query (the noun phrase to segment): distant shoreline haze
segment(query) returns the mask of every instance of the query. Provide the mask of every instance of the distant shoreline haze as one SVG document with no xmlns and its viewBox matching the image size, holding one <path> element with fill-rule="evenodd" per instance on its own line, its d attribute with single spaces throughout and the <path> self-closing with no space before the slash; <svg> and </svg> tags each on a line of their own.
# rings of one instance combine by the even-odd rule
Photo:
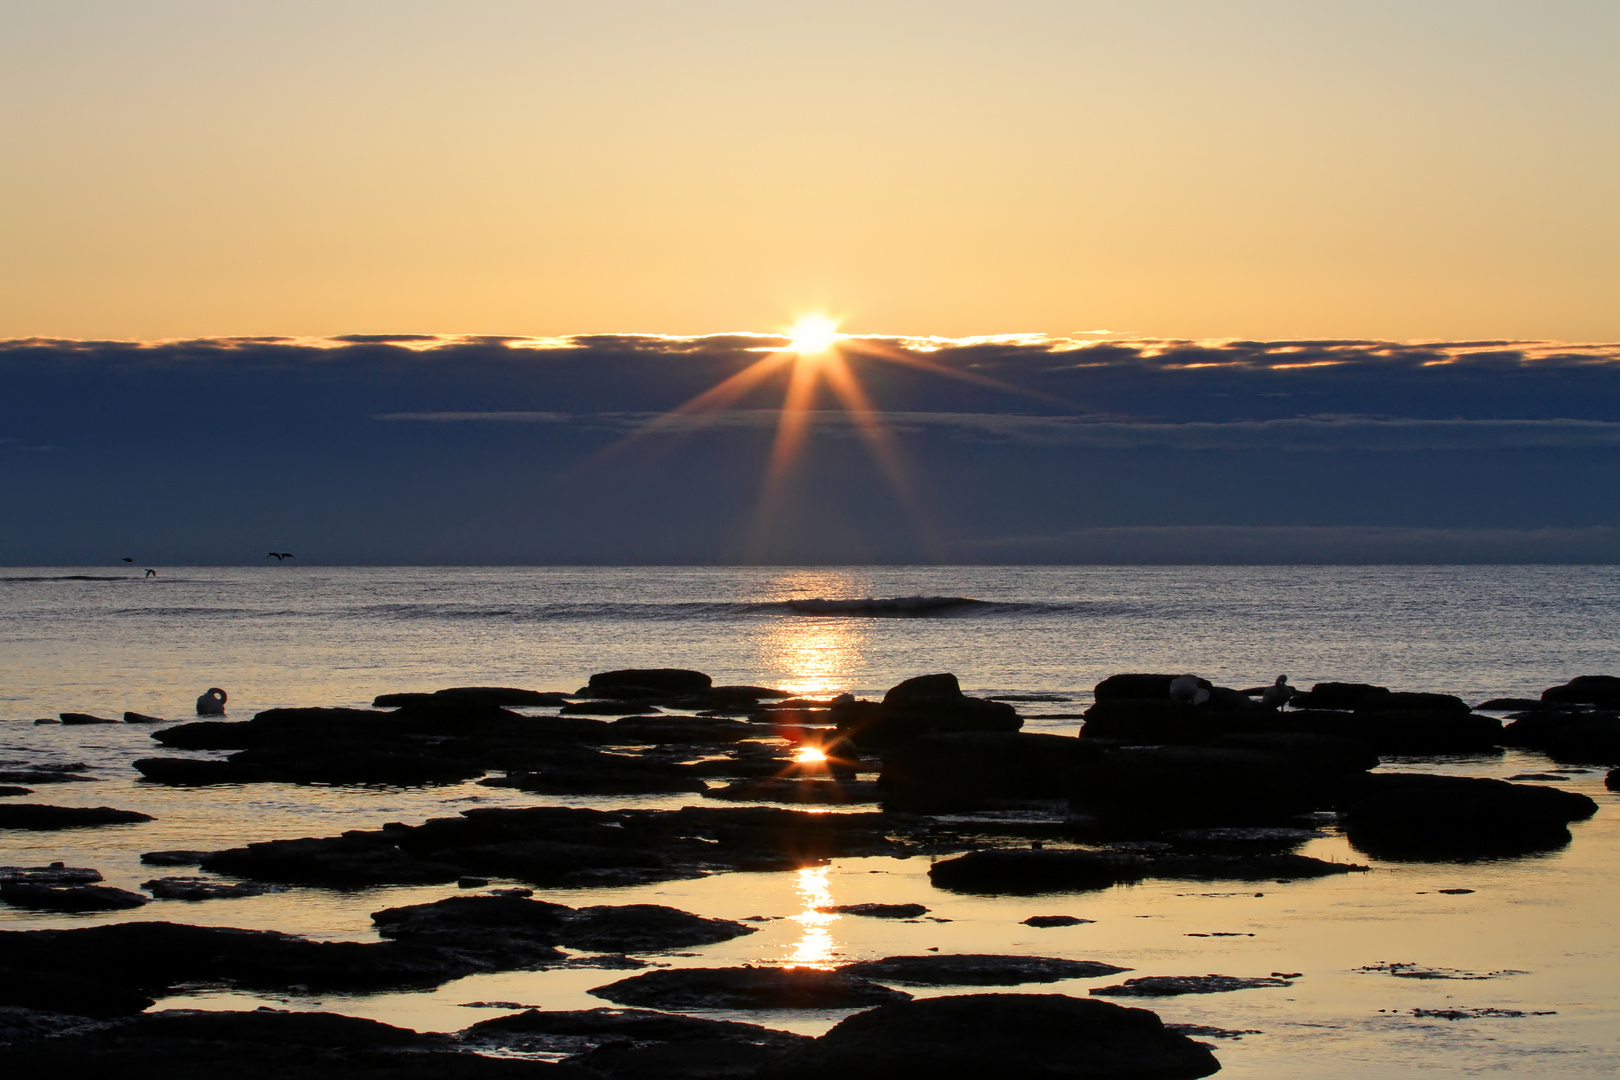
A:
<svg viewBox="0 0 1620 1080">
<path fill-rule="evenodd" d="M 244 338 L 148 343 L 25 339 L 0 342 L 0 565 L 129 568 L 193 565 L 612 565 L 1616 563 L 1620 552 L 1620 345 L 1544 342 L 1188 341 L 1095 335 L 853 340 L 843 357 L 873 412 L 855 416 L 826 381 L 803 415 L 802 448 L 781 453 L 782 408 L 791 366 L 772 370 L 718 411 L 671 412 L 787 344 L 780 334 L 604 335 L 549 339 L 369 334 L 330 339 Z"/>
</svg>

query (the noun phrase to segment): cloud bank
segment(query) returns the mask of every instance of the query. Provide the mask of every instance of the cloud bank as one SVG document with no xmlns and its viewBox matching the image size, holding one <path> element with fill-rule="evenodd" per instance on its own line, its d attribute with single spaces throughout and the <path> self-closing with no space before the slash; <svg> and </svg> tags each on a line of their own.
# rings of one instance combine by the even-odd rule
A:
<svg viewBox="0 0 1620 1080">
<path fill-rule="evenodd" d="M 0 342 L 0 496 L 10 510 L 0 526 L 0 563 L 91 564 L 134 553 L 150 563 L 239 562 L 278 544 L 314 561 L 416 563 L 1070 561 L 1097 562 L 1619 561 L 1620 344 L 1540 342 L 1216 341 L 1012 334 L 960 339 L 882 336 L 851 341 L 850 364 L 872 400 L 907 488 L 902 497 L 873 461 L 859 426 L 827 396 L 814 404 L 808 445 L 767 520 L 759 513 L 765 466 L 780 417 L 785 372 L 764 380 L 720 414 L 670 416 L 671 410 L 786 344 L 782 336 L 736 332 L 692 337 L 634 334 L 545 338 L 368 333 L 317 339 L 263 337 L 151 342 L 17 340 Z"/>
</svg>

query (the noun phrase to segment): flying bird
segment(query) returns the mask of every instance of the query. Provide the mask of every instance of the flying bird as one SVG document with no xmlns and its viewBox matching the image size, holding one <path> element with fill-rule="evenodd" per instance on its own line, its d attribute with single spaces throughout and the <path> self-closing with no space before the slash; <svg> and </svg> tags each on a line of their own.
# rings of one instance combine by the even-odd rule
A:
<svg viewBox="0 0 1620 1080">
<path fill-rule="evenodd" d="M 123 557 L 121 560 L 127 563 L 133 563 L 135 560 L 131 557 Z"/>
<path fill-rule="evenodd" d="M 145 577 L 150 578 L 157 576 L 155 569 L 147 568 L 145 572 Z"/>
<path fill-rule="evenodd" d="M 278 561 L 283 561 L 287 558 L 293 558 L 297 557 L 293 553 L 277 552 L 272 551 L 268 553 L 266 557 L 268 558 L 275 557 Z"/>
</svg>

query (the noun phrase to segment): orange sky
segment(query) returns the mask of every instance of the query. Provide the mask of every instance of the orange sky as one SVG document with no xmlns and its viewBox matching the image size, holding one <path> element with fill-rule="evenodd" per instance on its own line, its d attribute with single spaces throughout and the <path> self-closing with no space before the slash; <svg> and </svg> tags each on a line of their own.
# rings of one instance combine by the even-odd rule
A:
<svg viewBox="0 0 1620 1080">
<path fill-rule="evenodd" d="M 810 308 L 841 315 L 853 331 L 930 334 L 1092 330 L 1179 336 L 1620 339 L 1620 7 L 1611 2 L 1109 3 L 1056 2 L 484 3 L 69 3 L 0 11 L 0 336 L 129 337 L 380 332 L 553 334 L 636 330 L 681 333 L 780 327 Z"/>
</svg>

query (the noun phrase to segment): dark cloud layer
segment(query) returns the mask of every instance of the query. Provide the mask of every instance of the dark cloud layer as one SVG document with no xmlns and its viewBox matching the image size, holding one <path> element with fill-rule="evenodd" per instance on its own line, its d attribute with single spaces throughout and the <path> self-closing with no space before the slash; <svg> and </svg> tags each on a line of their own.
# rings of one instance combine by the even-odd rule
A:
<svg viewBox="0 0 1620 1080">
<path fill-rule="evenodd" d="M 709 336 L 601 335 L 559 339 L 370 334 L 315 340 L 264 337 L 146 343 L 25 340 L 0 343 L 0 563 L 101 563 L 128 553 L 153 563 L 238 562 L 277 545 L 323 562 L 726 562 L 752 556 L 778 561 L 1620 561 L 1620 346 L 1541 342 L 1185 341 L 1078 338 L 885 339 L 876 343 L 973 379 L 956 379 L 856 353 L 851 360 L 904 460 L 913 497 L 897 499 L 847 416 L 820 400 L 809 449 L 768 526 L 755 514 L 785 379 L 773 378 L 714 420 L 651 421 L 786 343 L 780 336 L 735 333 Z"/>
</svg>

